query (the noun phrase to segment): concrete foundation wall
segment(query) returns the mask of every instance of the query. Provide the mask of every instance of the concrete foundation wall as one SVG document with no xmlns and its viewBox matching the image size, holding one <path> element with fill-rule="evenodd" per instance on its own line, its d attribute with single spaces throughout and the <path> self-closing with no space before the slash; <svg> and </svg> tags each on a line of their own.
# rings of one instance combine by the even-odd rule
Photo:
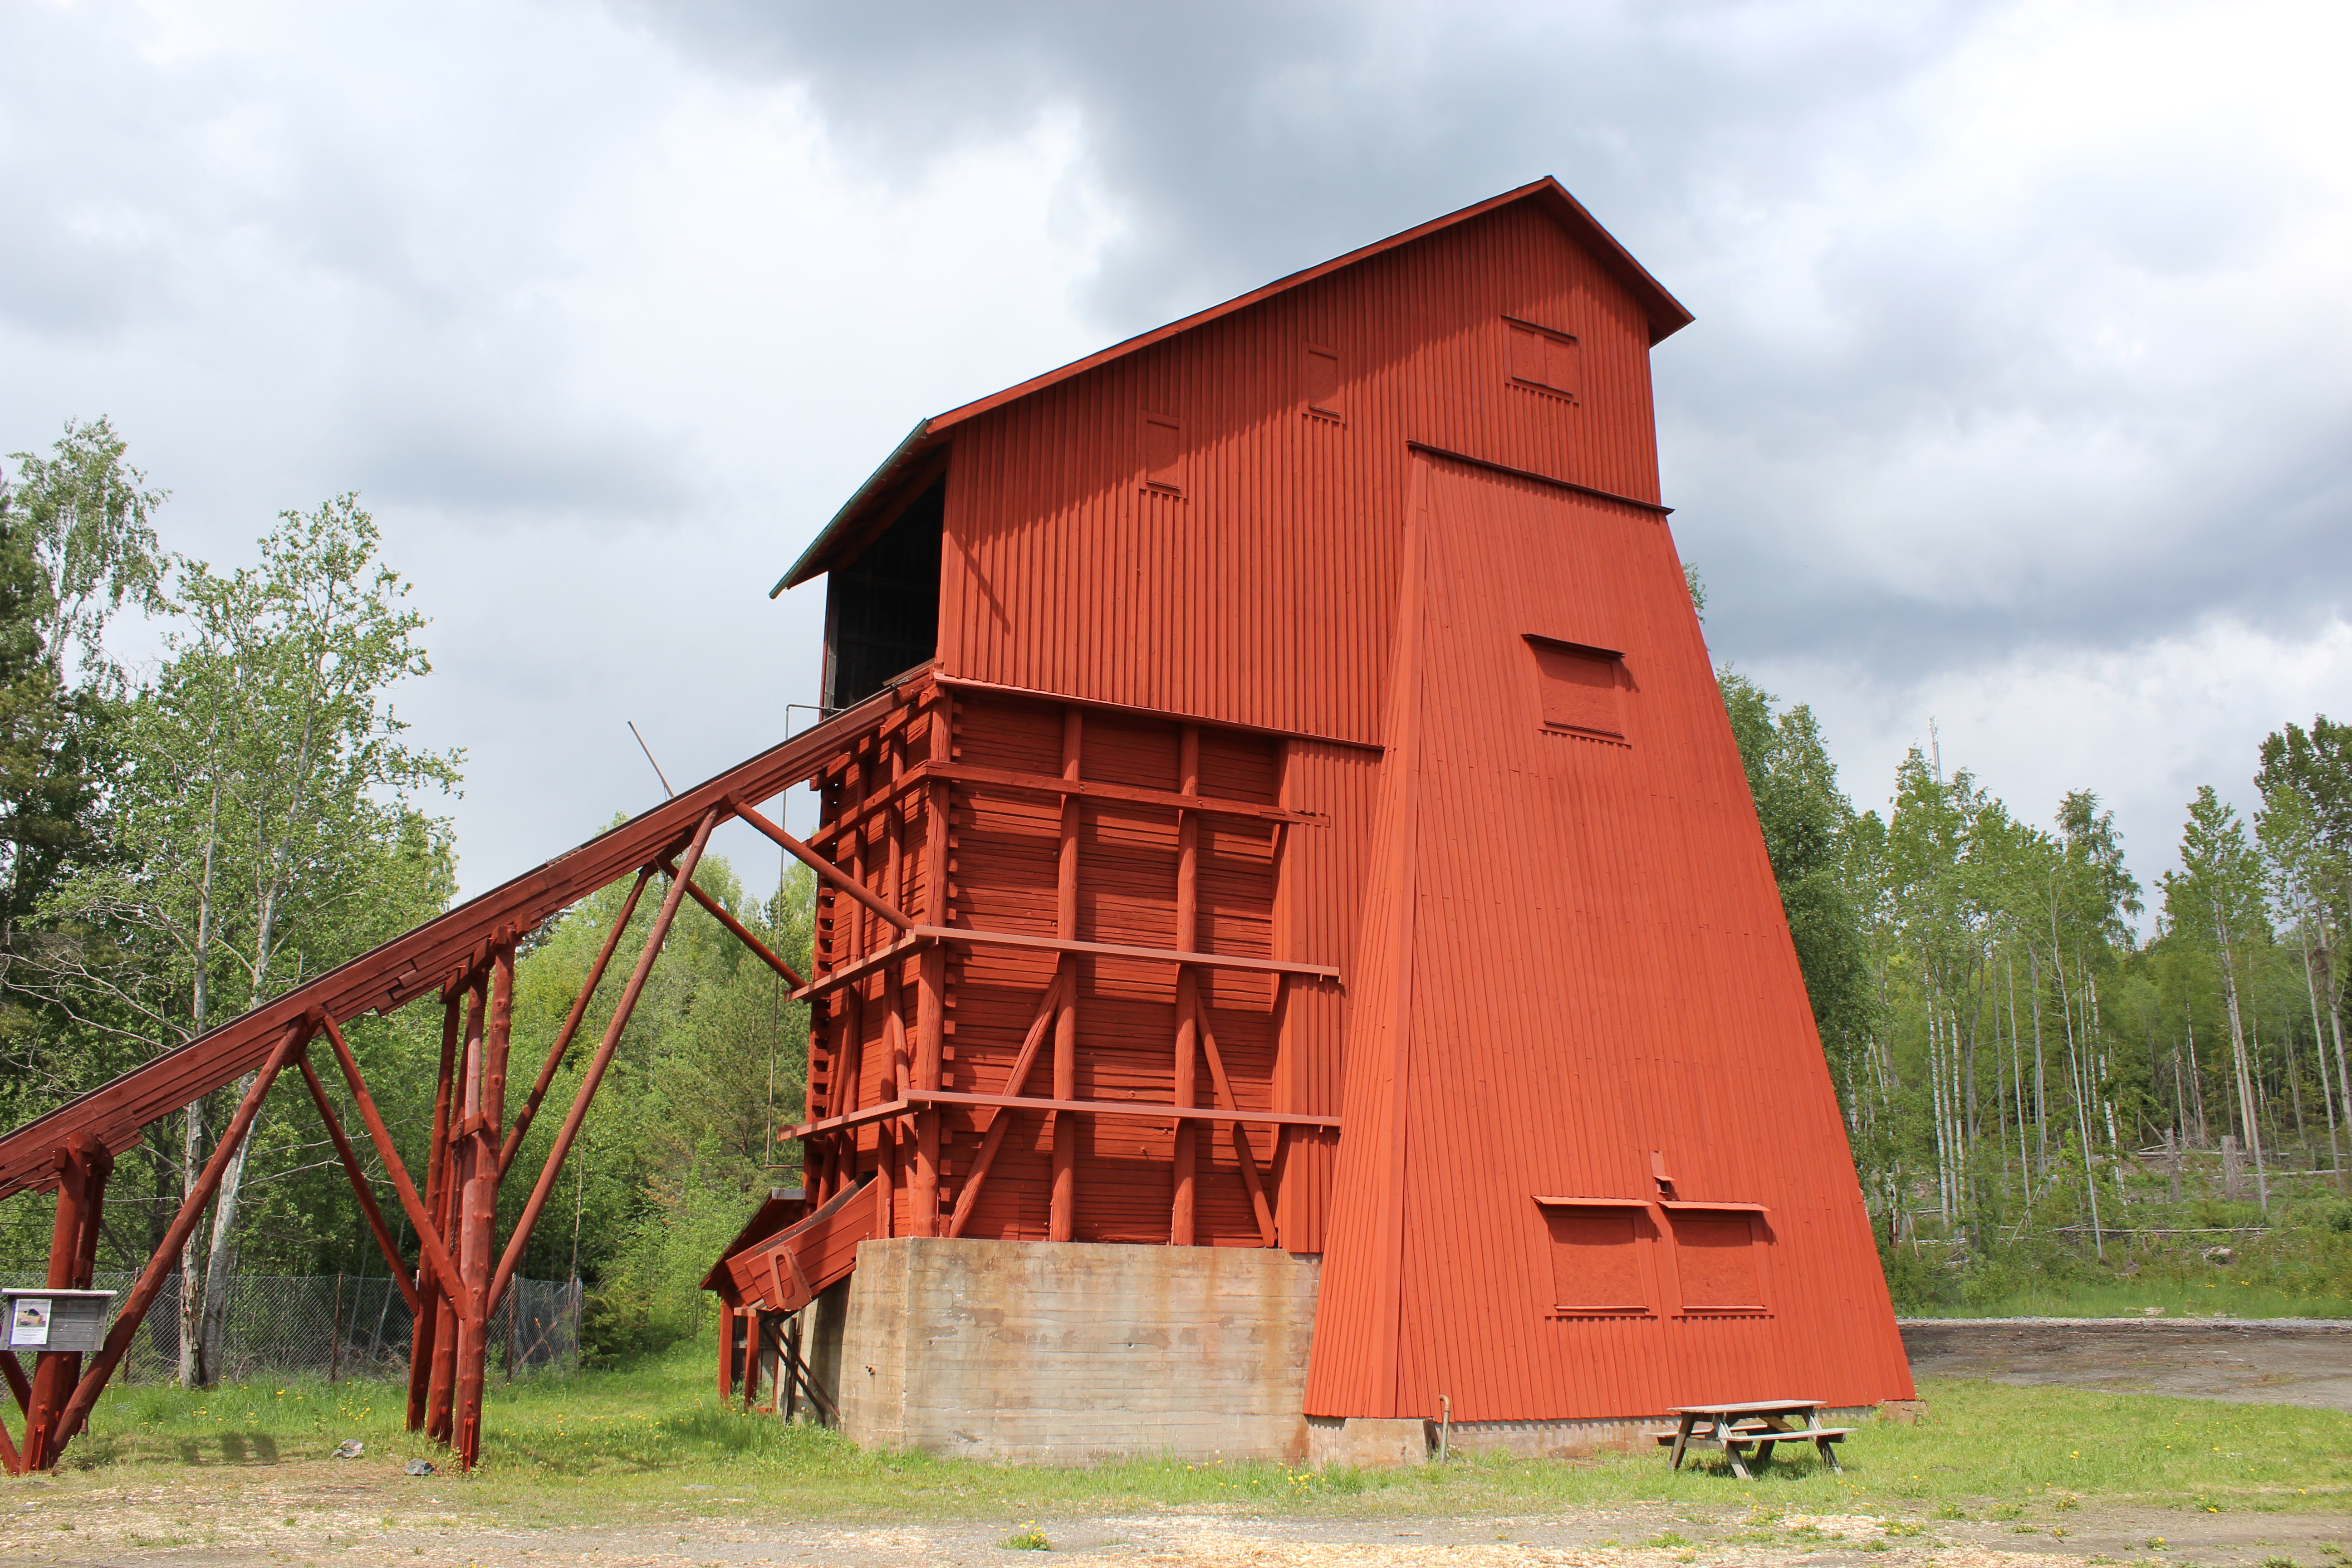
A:
<svg viewBox="0 0 2352 1568">
<path fill-rule="evenodd" d="M 914 1449 L 946 1457 L 1061 1463 L 1128 1454 L 1297 1459 L 1307 1454 L 1303 1397 L 1320 1259 L 1272 1250 L 902 1237 L 862 1243 L 841 1314 L 835 1379 L 844 1432 L 863 1446 Z"/>
</svg>

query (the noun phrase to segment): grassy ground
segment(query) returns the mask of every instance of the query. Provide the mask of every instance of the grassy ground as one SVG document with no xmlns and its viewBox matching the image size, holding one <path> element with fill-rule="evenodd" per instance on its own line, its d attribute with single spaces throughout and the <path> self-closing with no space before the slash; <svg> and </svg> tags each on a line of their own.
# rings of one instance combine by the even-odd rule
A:
<svg viewBox="0 0 2352 1568">
<path fill-rule="evenodd" d="M 719 1490 L 818 1519 L 1018 1517 L 1230 1504 L 1257 1512 L 1331 1510 L 1413 1513 L 1556 1510 L 1627 1502 L 1716 1503 L 1827 1512 L 1897 1509 L 1950 1518 L 2037 1518 L 2059 1529 L 2077 1499 L 2228 1512 L 2352 1510 L 2352 1416 L 2339 1412 L 1953 1382 L 1923 1384 L 1930 1416 L 1916 1427 L 1873 1424 L 1846 1443 L 1844 1476 L 1826 1474 L 1811 1457 L 1780 1459 L 1755 1486 L 1734 1479 L 1715 1460 L 1675 1475 L 1654 1452 L 1578 1463 L 1478 1459 L 1388 1472 L 1266 1464 L 1135 1460 L 1070 1468 L 1032 1468 L 863 1452 L 828 1432 L 719 1409 L 704 1356 L 684 1351 L 626 1371 L 494 1385 L 488 1401 L 483 1466 L 464 1485 L 467 1503 L 554 1525 L 677 1503 L 682 1491 Z M 371 1468 L 407 1457 L 446 1458 L 402 1430 L 403 1389 L 380 1384 L 275 1383 L 190 1394 L 164 1386 L 111 1391 L 68 1462 L 82 1481 L 118 1484 L 323 1458 L 339 1440 L 362 1438 Z"/>
<path fill-rule="evenodd" d="M 2352 1318 L 2352 1300 L 2335 1294 L 2312 1295 L 2281 1290 L 2264 1283 L 2223 1278 L 2205 1280 L 2146 1279 L 2104 1283 L 2079 1281 L 2015 1289 L 1969 1300 L 1965 1306 L 1937 1302 L 1902 1309 L 1906 1316 L 1973 1318 L 2040 1316 L 2082 1318 L 2140 1316 L 2156 1308 L 2167 1316 L 2273 1318 Z"/>
</svg>

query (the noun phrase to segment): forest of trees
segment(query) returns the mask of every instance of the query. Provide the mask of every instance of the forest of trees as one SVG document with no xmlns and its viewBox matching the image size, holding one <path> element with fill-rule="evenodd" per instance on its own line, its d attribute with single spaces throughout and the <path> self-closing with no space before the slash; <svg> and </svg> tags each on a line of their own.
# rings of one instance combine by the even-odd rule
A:
<svg viewBox="0 0 2352 1568">
<path fill-rule="evenodd" d="M 459 785 L 462 754 L 417 747 L 392 700 L 398 687 L 429 675 L 422 616 L 397 573 L 379 559 L 376 525 L 352 495 L 278 519 L 250 567 L 225 573 L 163 549 L 154 519 L 165 498 L 128 460 L 124 440 L 103 420 L 69 426 L 47 454 L 14 453 L 0 510 L 0 1127 L 12 1127 L 440 912 L 455 895 L 456 849 L 448 822 L 430 808 Z M 541 1278 L 588 1277 L 599 1347 L 611 1353 L 673 1333 L 699 1310 L 692 1286 L 757 1193 L 797 1177 L 772 1165 L 771 1107 L 798 1108 L 806 1026 L 779 983 L 707 914 L 687 905 L 566 1170 L 567 1222 L 541 1224 L 522 1271 Z M 378 1274 L 384 1268 L 308 1099 L 275 1093 L 183 1258 L 183 1379 L 205 1383 L 235 1274 Z M 142 1266 L 247 1084 L 238 1082 L 155 1127 L 119 1162 L 108 1192 L 100 1269 Z M 558 1028 L 621 896 L 612 889 L 532 933 L 519 962 L 514 1026 L 518 1060 Z M 429 1125 L 439 1011 L 415 1007 L 347 1031 L 385 1117 L 404 1137 Z M 697 881 L 777 949 L 805 963 L 812 890 L 805 872 L 752 897 L 723 861 L 706 858 Z M 50 1204 L 26 1196 L 0 1205 L 0 1268 L 38 1268 L 47 1257 Z M 162 657 L 134 672 L 109 656 L 106 626 L 126 610 L 151 617 L 161 635 Z M 605 979 L 585 1027 L 599 1029 L 626 977 Z M 542 1159 L 557 1118 L 533 1131 L 520 1160 Z M 576 1087 L 576 1061 L 551 1092 Z"/>
<path fill-rule="evenodd" d="M 1728 668 L 1720 676 L 1868 1203 L 1899 1299 L 2000 1298 L 2031 1278 L 2096 1264 L 2128 1275 L 2145 1260 L 2204 1255 L 2153 1237 L 2262 1236 L 2292 1221 L 2326 1234 L 2352 1230 L 2352 1207 L 2336 1199 L 2352 1148 L 2340 947 L 2352 885 L 2352 725 L 2285 722 L 2247 758 L 2261 805 L 2249 825 L 2208 784 L 2186 804 L 2179 864 L 2151 893 L 2130 874 L 2112 815 L 2088 789 L 2066 793 L 2039 826 L 1929 750 L 1912 749 L 1897 767 L 1888 814 L 1853 810 L 1807 707 L 1776 710 L 1771 697 Z M 2341 1246 L 2270 1250 L 2282 1286 L 2336 1295 L 2350 1283 Z"/>
<path fill-rule="evenodd" d="M 2167 1237 L 2352 1231 L 2352 1206 L 2332 1198 L 2352 1145 L 2340 952 L 2352 878 L 2352 726 L 2283 723 L 2247 759 L 2262 805 L 2249 824 L 2206 788 L 2186 805 L 2179 868 L 2148 890 L 2130 875 L 2112 817 L 2088 790 L 2064 795 L 2039 826 L 1928 751 L 1904 759 L 1886 816 L 1854 810 L 1808 708 L 1786 707 L 1727 667 L 1721 680 L 1890 1279 L 1907 1303 L 1997 1298 L 2022 1275 L 2129 1274 Z M 225 573 L 163 549 L 155 519 L 163 504 L 106 420 L 76 425 L 0 481 L 0 1127 L 12 1127 L 440 911 L 455 895 L 457 845 L 436 805 L 459 786 L 463 754 L 418 746 L 394 710 L 396 689 L 428 676 L 426 626 L 354 496 L 280 516 L 249 567 Z M 802 1103 L 806 1016 L 766 968 L 691 903 L 685 907 L 522 1271 L 592 1282 L 591 1348 L 615 1356 L 688 1331 L 707 1310 L 695 1282 L 762 1190 L 797 1181 L 771 1135 Z M 184 1259 L 184 1379 L 204 1383 L 228 1280 L 237 1273 L 380 1275 L 383 1266 L 309 1100 L 276 1094 Z M 143 1263 L 242 1085 L 150 1129 L 110 1186 L 101 1269 Z M 623 894 L 611 888 L 532 932 L 517 963 L 516 1059 L 553 1037 Z M 412 1142 L 430 1120 L 439 1011 L 415 1007 L 348 1031 L 387 1120 Z M 697 880 L 776 951 L 805 968 L 814 887 L 797 866 L 762 898 L 722 862 L 707 858 Z M 0 1269 L 38 1268 L 47 1250 L 48 1205 L 24 1197 L 0 1205 Z M 2275 1250 L 2273 1279 L 2305 1292 L 2346 1291 L 2345 1247 Z M 161 657 L 132 670 L 109 655 L 107 626 L 126 611 L 154 623 Z M 609 973 L 584 1028 L 600 1029 L 625 979 Z M 559 1119 L 536 1125 L 518 1164 L 533 1169 Z"/>
</svg>

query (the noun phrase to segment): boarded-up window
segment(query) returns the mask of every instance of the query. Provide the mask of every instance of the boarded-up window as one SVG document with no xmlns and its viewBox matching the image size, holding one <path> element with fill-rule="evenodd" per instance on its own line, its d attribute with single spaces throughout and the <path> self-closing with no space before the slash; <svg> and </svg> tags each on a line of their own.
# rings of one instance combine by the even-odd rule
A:
<svg viewBox="0 0 2352 1568">
<path fill-rule="evenodd" d="M 1339 413 L 1339 362 L 1336 351 L 1311 344 L 1304 346 L 1302 360 L 1302 376 L 1306 403 L 1311 410 L 1337 416 Z"/>
<path fill-rule="evenodd" d="M 1764 1305 L 1757 1256 L 1758 1247 L 1754 1221 L 1748 1212 L 1684 1211 L 1673 1214 L 1672 1223 L 1682 1301 L 1685 1310 L 1732 1309 L 1760 1310 Z"/>
<path fill-rule="evenodd" d="M 1571 396 L 1578 395 L 1580 374 L 1580 342 L 1571 335 L 1507 319 L 1508 337 L 1508 374 L 1515 381 Z"/>
<path fill-rule="evenodd" d="M 1547 729 L 1589 733 L 1622 739 L 1624 735 L 1620 674 L 1621 658 L 1615 652 L 1529 636 L 1527 640 L 1533 654 L 1543 722 Z"/>
<path fill-rule="evenodd" d="M 1643 1213 L 1639 1208 L 1561 1206 L 1547 1204 L 1543 1212 L 1550 1240 L 1552 1303 L 1561 1310 L 1647 1311 L 1649 1296 L 1638 1249 Z"/>
<path fill-rule="evenodd" d="M 1180 425 L 1173 417 L 1146 413 L 1143 421 L 1146 479 L 1150 487 L 1180 493 L 1183 490 L 1183 458 Z"/>
</svg>

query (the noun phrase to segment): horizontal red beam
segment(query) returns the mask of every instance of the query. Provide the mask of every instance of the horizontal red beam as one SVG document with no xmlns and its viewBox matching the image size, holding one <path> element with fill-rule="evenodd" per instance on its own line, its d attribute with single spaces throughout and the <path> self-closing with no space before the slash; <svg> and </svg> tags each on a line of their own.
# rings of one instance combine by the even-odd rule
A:
<svg viewBox="0 0 2352 1568">
<path fill-rule="evenodd" d="M 778 1131 L 777 1139 L 803 1138 L 861 1126 L 935 1107 L 961 1106 L 1100 1115 L 1165 1121 L 1181 1121 L 1339 1129 L 1340 1117 L 1311 1114 L 1179 1106 L 1144 1101 L 1079 1100 L 938 1090 L 913 1090 L 904 1098 Z"/>
<path fill-rule="evenodd" d="M 792 994 L 796 1001 L 821 995 L 863 978 L 932 942 L 1013 948 L 1193 965 L 1204 968 L 1300 975 L 1321 979 L 1339 979 L 1342 972 L 1336 966 L 1185 950 L 1108 943 L 967 928 L 916 925 L 896 942 L 835 969 Z"/>
<path fill-rule="evenodd" d="M 0 1137 L 0 1199 L 24 1189 L 55 1185 L 54 1149 L 77 1131 L 88 1133 L 116 1153 L 135 1144 L 142 1128 L 260 1066 L 287 1029 L 313 1013 L 342 1022 L 371 1011 L 387 1013 L 437 987 L 500 931 L 524 931 L 690 838 L 704 815 L 768 799 L 804 778 L 847 741 L 888 717 L 902 696 L 887 690 L 519 877 Z"/>
</svg>

